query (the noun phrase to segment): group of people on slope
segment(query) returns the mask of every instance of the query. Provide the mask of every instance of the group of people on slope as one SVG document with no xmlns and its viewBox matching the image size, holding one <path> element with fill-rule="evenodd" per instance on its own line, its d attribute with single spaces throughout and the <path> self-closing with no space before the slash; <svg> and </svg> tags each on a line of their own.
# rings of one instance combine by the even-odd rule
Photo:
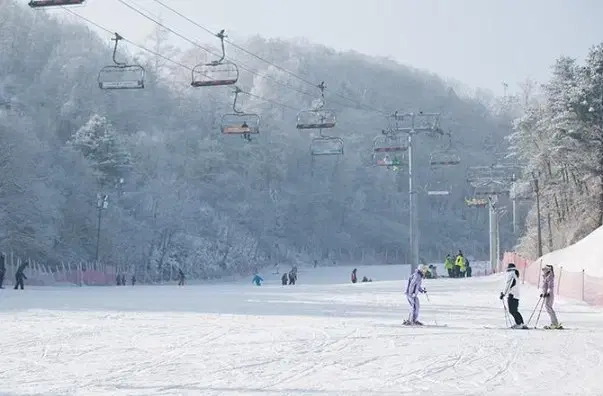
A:
<svg viewBox="0 0 603 396">
<path fill-rule="evenodd" d="M 503 289 L 500 294 L 501 301 L 506 297 L 509 314 L 513 317 L 515 324 L 510 327 L 520 329 L 527 328 L 524 322 L 523 318 L 518 309 L 520 296 L 519 289 L 519 272 L 516 268 L 515 264 L 509 263 L 507 269 L 505 276 Z M 405 292 L 410 308 L 409 318 L 403 322 L 406 325 L 424 325 L 418 320 L 420 307 L 419 294 L 424 294 L 428 292 L 422 285 L 422 281 L 428 271 L 428 267 L 422 264 L 409 278 Z M 554 271 L 552 265 L 546 265 L 542 270 L 543 279 L 540 297 L 543 305 L 546 309 L 551 321 L 550 325 L 543 327 L 546 329 L 562 329 L 553 307 L 554 301 Z"/>
<path fill-rule="evenodd" d="M 472 269 L 469 260 L 463 256 L 462 250 L 459 250 L 453 261 L 451 254 L 447 254 L 444 262 L 444 266 L 450 278 L 457 278 L 472 277 Z"/>
<path fill-rule="evenodd" d="M 21 264 L 20 264 L 15 273 L 15 282 L 14 289 L 16 290 L 20 288 L 22 291 L 24 288 L 24 282 L 27 278 L 24 272 L 29 265 L 27 261 Z M 4 289 L 3 284 L 6 273 L 6 257 L 4 253 L 0 252 L 0 289 Z"/>
<path fill-rule="evenodd" d="M 519 312 L 519 301 L 520 297 L 519 286 L 519 272 L 514 263 L 509 263 L 507 267 L 504 286 L 499 297 L 502 301 L 506 297 L 509 314 L 513 317 L 515 324 L 511 326 L 512 328 L 523 329 L 527 328 L 524 322 L 523 317 Z M 551 265 L 545 265 L 542 269 L 543 275 L 543 279 L 540 297 L 545 308 L 551 320 L 551 324 L 543 328 L 547 329 L 561 329 L 562 327 L 559 322 L 553 307 L 554 301 L 554 287 L 555 279 L 554 270 Z"/>
<path fill-rule="evenodd" d="M 357 275 L 357 270 L 355 267 L 351 273 L 351 281 L 352 283 L 356 283 L 358 282 Z M 372 279 L 368 278 L 365 276 L 363 276 L 362 281 L 363 283 L 368 282 L 372 282 Z"/>
</svg>

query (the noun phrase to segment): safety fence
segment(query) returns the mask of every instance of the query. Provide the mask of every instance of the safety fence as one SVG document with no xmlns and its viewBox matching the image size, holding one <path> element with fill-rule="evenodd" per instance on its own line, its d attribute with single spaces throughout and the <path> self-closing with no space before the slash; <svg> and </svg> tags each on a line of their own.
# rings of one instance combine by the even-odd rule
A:
<svg viewBox="0 0 603 396">
<path fill-rule="evenodd" d="M 26 277 L 25 284 L 37 286 L 70 285 L 94 285 L 99 286 L 112 285 L 116 285 L 116 271 L 114 266 L 105 266 L 98 268 L 93 264 L 80 262 L 76 263 L 63 263 L 52 268 L 44 264 L 31 260 L 26 260 L 29 264 L 24 272 Z M 5 285 L 14 284 L 17 268 L 25 261 L 11 253 L 7 253 L 5 261 L 6 272 L 4 279 Z"/>
<path fill-rule="evenodd" d="M 514 252 L 506 252 L 499 264 L 498 272 L 504 271 L 508 263 L 514 263 L 519 271 L 523 283 L 528 283 L 540 287 L 542 280 L 542 267 L 548 264 L 553 265 L 556 281 L 556 286 L 555 294 L 561 296 L 577 300 L 580 300 L 593 305 L 603 305 L 603 278 L 591 276 L 583 269 L 579 272 L 565 270 L 563 265 L 543 262 L 541 258 L 535 261 L 529 261 L 518 254 Z"/>
</svg>

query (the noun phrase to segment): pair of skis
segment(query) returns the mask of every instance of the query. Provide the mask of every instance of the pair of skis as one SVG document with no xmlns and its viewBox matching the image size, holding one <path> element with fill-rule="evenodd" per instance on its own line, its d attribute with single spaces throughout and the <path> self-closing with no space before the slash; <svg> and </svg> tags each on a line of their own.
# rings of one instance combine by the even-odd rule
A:
<svg viewBox="0 0 603 396">
<path fill-rule="evenodd" d="M 404 320 L 402 324 L 404 325 L 402 326 L 412 327 L 416 327 L 420 328 L 422 327 L 431 328 L 436 327 L 434 328 L 448 327 L 448 325 L 446 324 L 416 324 L 411 322 L 407 320 Z"/>
<path fill-rule="evenodd" d="M 527 327 L 527 326 L 519 328 L 509 327 L 500 327 L 484 326 L 485 329 L 490 329 L 511 330 L 568 330 L 562 326 L 561 326 L 557 328 L 552 328 L 548 326 L 545 326 L 541 328 L 535 327 Z"/>
</svg>

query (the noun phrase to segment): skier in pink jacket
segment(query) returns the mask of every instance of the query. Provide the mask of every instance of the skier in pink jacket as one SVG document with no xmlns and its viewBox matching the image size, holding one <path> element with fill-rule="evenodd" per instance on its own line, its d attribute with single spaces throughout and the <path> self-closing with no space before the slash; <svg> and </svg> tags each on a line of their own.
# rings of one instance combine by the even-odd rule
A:
<svg viewBox="0 0 603 396">
<path fill-rule="evenodd" d="M 549 315 L 551 320 L 551 325 L 543 327 L 546 329 L 562 329 L 562 327 L 559 323 L 555 312 L 553 308 L 554 300 L 554 291 L 555 279 L 553 267 L 552 265 L 547 265 L 542 268 L 543 275 L 542 292 L 539 297 L 544 298 L 544 304 Z"/>
</svg>

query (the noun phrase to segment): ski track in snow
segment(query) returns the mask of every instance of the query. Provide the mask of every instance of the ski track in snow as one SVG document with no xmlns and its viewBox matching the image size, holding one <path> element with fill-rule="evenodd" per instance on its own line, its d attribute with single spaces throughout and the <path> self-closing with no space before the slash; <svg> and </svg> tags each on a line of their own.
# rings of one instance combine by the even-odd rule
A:
<svg viewBox="0 0 603 396">
<path fill-rule="evenodd" d="M 503 327 L 505 322 L 498 295 L 501 280 L 499 276 L 458 280 L 442 279 L 424 281 L 430 292 L 430 303 L 422 298 L 421 320 L 429 324 L 445 324 L 449 327 L 410 328 L 401 325 L 408 313 L 401 280 L 352 285 L 325 281 L 333 272 L 347 269 L 319 269 L 302 271 L 298 286 L 278 286 L 278 275 L 268 276 L 268 283 L 260 288 L 243 283 L 213 285 L 59 288 L 29 288 L 24 291 L 0 290 L 0 395 L 205 395 L 274 395 L 361 396 L 436 395 L 442 396 L 497 395 L 603 395 L 602 367 L 603 335 L 603 310 L 560 299 L 556 305 L 560 319 L 570 330 L 558 331 L 487 329 L 483 326 Z M 523 284 L 520 310 L 527 320 L 538 298 L 536 289 Z M 547 325 L 548 317 L 544 311 L 538 326 Z M 370 266 L 358 270 L 370 274 Z"/>
</svg>

